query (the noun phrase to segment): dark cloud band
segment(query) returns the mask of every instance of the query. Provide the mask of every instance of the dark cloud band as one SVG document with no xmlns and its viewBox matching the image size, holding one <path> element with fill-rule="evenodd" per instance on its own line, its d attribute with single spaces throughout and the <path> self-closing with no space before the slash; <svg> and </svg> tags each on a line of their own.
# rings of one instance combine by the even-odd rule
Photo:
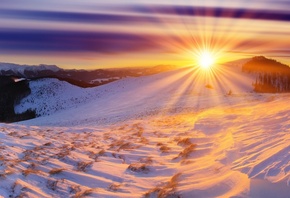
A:
<svg viewBox="0 0 290 198">
<path fill-rule="evenodd" d="M 137 35 L 129 33 L 96 32 L 65 31 L 57 31 L 37 30 L 7 29 L 5 30 L 1 29 L 0 34 L 0 51 L 4 52 L 15 51 L 23 51 L 30 52 L 28 51 L 39 52 L 84 52 L 107 53 L 120 53 L 145 50 L 157 48 L 151 40 L 155 40 L 149 36 L 143 35 Z"/>
<path fill-rule="evenodd" d="M 169 35 L 165 31 L 164 35 L 158 35 L 134 34 L 134 29 L 127 33 L 109 32 L 95 32 L 71 30 L 73 31 L 51 30 L 50 31 L 44 30 L 10 29 L 0 28 L 0 52 L 16 51 L 35 52 L 85 52 L 108 53 L 119 53 L 141 51 L 147 50 L 151 51 L 158 50 L 165 50 L 162 44 L 170 43 Z M 218 17 L 242 19 L 277 20 L 278 21 L 290 21 L 290 13 L 273 10 L 254 10 L 231 8 L 196 7 L 190 6 L 136 6 L 125 6 L 116 8 L 119 14 L 83 13 L 46 11 L 24 10 L 14 10 L 0 9 L 0 18 L 15 18 L 42 21 L 57 21 L 77 23 L 85 23 L 114 24 L 125 25 L 129 24 L 146 25 L 146 22 L 155 23 L 161 26 L 164 21 L 161 17 L 168 16 L 199 16 Z M 188 39 L 172 38 L 170 39 L 181 43 L 183 42 L 178 40 L 186 40 Z M 253 45 L 252 41 L 250 44 L 243 44 L 243 46 Z M 180 23 L 180 20 L 173 20 Z M 240 42 L 238 48 L 242 45 Z"/>
<path fill-rule="evenodd" d="M 208 17 L 225 18 L 244 19 L 263 20 L 286 21 L 290 21 L 290 13 L 285 11 L 277 10 L 262 10 L 254 9 L 232 8 L 205 7 L 183 6 L 134 6 L 128 7 L 120 7 L 114 8 L 118 11 L 122 11 L 124 14 L 115 14 L 93 13 L 62 12 L 60 11 L 47 11 L 25 10 L 11 10 L 4 9 L 0 10 L 0 16 L 3 18 L 13 18 L 34 20 L 71 22 L 109 24 L 120 24 L 142 23 L 146 22 L 155 23 L 160 23 L 162 17 L 153 15 L 156 14 L 182 16 L 199 16 Z M 135 12 L 135 16 L 131 14 Z M 148 14 L 152 14 L 149 17 Z"/>
<path fill-rule="evenodd" d="M 279 10 L 262 10 L 256 9 L 234 8 L 207 7 L 185 6 L 160 6 L 148 7 L 134 6 L 136 7 L 127 8 L 128 11 L 133 10 L 139 13 L 154 13 L 170 15 L 189 16 L 197 16 L 212 17 L 216 17 L 242 19 L 265 20 L 286 21 L 290 21 L 290 12 L 283 11 Z"/>
<path fill-rule="evenodd" d="M 69 12 L 53 11 L 20 10 L 7 10 L 0 9 L 0 16 L 3 18 L 13 18 L 34 20 L 43 21 L 57 21 L 79 23 L 88 23 L 111 24 L 132 24 L 149 22 L 147 23 L 160 23 L 161 18 L 156 16 L 148 16 L 148 14 L 176 15 L 177 16 L 197 16 L 223 18 L 245 19 L 260 20 L 289 21 L 290 21 L 290 13 L 285 11 L 275 10 L 257 10 L 253 9 L 231 8 L 200 7 L 186 6 L 133 6 L 131 7 L 120 7 L 114 8 L 118 11 L 124 11 L 123 14 L 88 13 Z M 131 15 L 133 11 L 136 15 Z"/>
<path fill-rule="evenodd" d="M 0 9 L 0 16 L 3 18 L 25 19 L 29 20 L 48 21 L 59 21 L 63 22 L 84 23 L 90 23 L 109 24 L 113 23 L 114 24 L 140 23 L 144 22 L 148 22 L 155 23 L 159 21 L 157 18 L 148 16 L 135 16 L 128 14 L 116 14 L 94 13 L 83 13 L 71 12 L 51 11 L 47 11 L 25 10 L 7 10 Z"/>
</svg>

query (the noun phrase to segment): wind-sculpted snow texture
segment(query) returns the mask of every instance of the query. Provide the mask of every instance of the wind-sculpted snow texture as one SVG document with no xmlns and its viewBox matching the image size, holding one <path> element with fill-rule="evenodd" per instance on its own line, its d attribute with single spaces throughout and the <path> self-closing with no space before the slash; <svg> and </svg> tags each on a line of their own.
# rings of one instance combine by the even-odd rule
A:
<svg viewBox="0 0 290 198">
<path fill-rule="evenodd" d="M 37 110 L 42 117 L 27 121 L 8 125 L 0 124 L 0 195 L 7 197 L 27 196 L 32 197 L 209 197 L 290 197 L 290 124 L 289 117 L 290 113 L 289 94 L 252 94 L 251 77 L 242 75 L 225 77 L 223 82 L 234 82 L 227 83 L 201 82 L 196 79 L 190 69 L 181 70 L 145 77 L 124 79 L 104 86 L 90 89 L 76 88 L 66 92 L 67 85 L 62 82 L 54 81 L 57 85 L 53 89 L 55 96 L 48 99 L 47 109 L 58 103 L 62 108 L 49 113 Z M 42 97 L 35 92 L 21 103 L 23 110 L 34 104 L 29 100 L 33 98 L 37 104 L 36 109 L 42 109 L 45 105 L 41 103 Z M 31 85 L 32 90 L 45 90 L 54 84 L 46 85 L 45 80 Z M 210 89 L 204 87 L 208 83 L 214 88 Z M 73 97 L 77 98 L 76 102 L 69 99 Z M 229 88 L 232 92 L 228 93 Z"/>
</svg>

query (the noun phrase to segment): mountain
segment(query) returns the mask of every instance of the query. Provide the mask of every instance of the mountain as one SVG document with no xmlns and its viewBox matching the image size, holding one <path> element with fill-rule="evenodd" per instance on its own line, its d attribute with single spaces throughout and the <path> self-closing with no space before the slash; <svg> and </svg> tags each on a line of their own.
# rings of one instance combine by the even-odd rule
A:
<svg viewBox="0 0 290 198">
<path fill-rule="evenodd" d="M 56 112 L 89 103 L 91 100 L 96 101 L 100 100 L 98 104 L 102 104 L 107 97 L 111 97 L 110 93 L 118 87 L 118 91 L 122 90 L 120 98 L 125 98 L 133 94 L 126 94 L 135 92 L 137 96 L 144 94 L 143 87 L 135 86 L 139 84 L 145 85 L 139 81 L 147 81 L 146 85 L 156 80 L 154 78 L 171 79 L 166 83 L 171 84 L 177 81 L 181 84 L 187 84 L 190 78 L 192 81 L 185 90 L 189 95 L 194 89 L 197 94 L 202 94 L 211 89 L 218 93 L 226 94 L 250 92 L 252 91 L 265 93 L 274 92 L 287 92 L 290 87 L 290 82 L 289 67 L 278 62 L 264 57 L 254 57 L 251 59 L 246 59 L 234 61 L 223 65 L 216 66 L 211 78 L 206 77 L 206 72 L 200 74 L 195 67 L 182 68 L 177 69 L 173 66 L 162 65 L 151 68 L 136 68 L 114 69 L 89 71 L 83 70 L 65 70 L 52 66 L 34 66 L 32 67 L 15 65 L 4 67 L 2 71 L 10 72 L 13 76 L 18 75 L 18 78 L 31 78 L 29 85 L 31 89 L 31 94 L 24 99 L 19 104 L 15 106 L 15 112 L 19 114 L 29 111 L 35 111 L 36 116 L 43 116 L 52 114 Z M 96 88 L 88 88 L 83 83 L 88 85 L 87 82 L 92 85 L 97 83 L 104 84 L 111 82 L 110 84 Z M 176 95 L 176 91 L 179 87 L 171 87 L 172 93 L 170 94 Z M 74 79 L 78 79 L 76 83 L 71 83 Z M 14 115 L 14 111 L 10 110 L 10 115 Z M 51 76 L 59 76 L 56 78 L 48 78 Z M 149 109 L 156 104 L 150 104 Z M 69 79 L 63 80 L 63 79 L 69 76 Z M 161 94 L 165 90 L 160 89 Z M 118 97 L 119 93 L 113 93 Z M 262 65 L 265 65 L 265 69 L 263 69 Z M 39 77 L 43 75 L 49 77 Z M 173 77 L 163 77 L 168 75 Z M 181 76 L 184 76 L 180 79 L 177 79 Z M 73 86 L 78 84 L 78 87 Z M 130 97 L 125 100 L 130 100 Z"/>
<path fill-rule="evenodd" d="M 254 73 L 261 73 L 259 72 L 268 73 L 289 73 L 290 71 L 290 67 L 287 65 L 277 61 L 277 60 L 267 58 L 263 56 L 256 56 L 244 63 L 242 69 L 243 72 Z"/>
<path fill-rule="evenodd" d="M 21 76 L 37 74 L 38 72 L 42 72 L 49 71 L 56 72 L 60 70 L 60 68 L 55 65 L 43 65 L 45 64 L 37 65 L 21 65 L 10 63 L 6 63 L 0 62 L 0 74 L 3 75 L 14 75 L 14 73 L 17 77 L 17 75 Z"/>
<path fill-rule="evenodd" d="M 106 117 L 110 117 L 110 121 L 121 119 L 127 119 L 123 114 L 123 109 L 128 109 L 127 116 L 133 116 L 140 113 L 147 113 L 154 112 L 156 107 L 160 105 L 168 104 L 168 102 L 175 102 L 174 107 L 178 109 L 179 105 L 182 110 L 185 106 L 182 96 L 189 95 L 193 97 L 193 101 L 196 96 L 205 97 L 212 94 L 212 97 L 223 97 L 231 91 L 234 94 L 243 94 L 252 92 L 253 88 L 252 84 L 253 80 L 253 76 L 241 72 L 238 68 L 230 66 L 221 66 L 214 72 L 215 77 L 207 78 L 206 73 L 200 72 L 194 66 L 148 76 L 134 77 L 128 77 L 102 86 L 91 88 L 86 88 L 76 87 L 65 82 L 54 79 L 44 79 L 34 80 L 29 83 L 32 91 L 30 95 L 21 101 L 21 103 L 15 107 L 16 112 L 21 113 L 29 109 L 35 110 L 37 115 L 40 116 L 39 120 L 52 122 L 52 118 L 48 120 L 41 116 L 54 115 L 65 110 L 69 114 L 60 116 L 71 117 L 67 124 L 72 125 L 83 122 L 87 124 L 87 117 L 89 115 L 91 122 L 97 122 L 104 121 Z M 84 116 L 73 115 L 72 111 L 88 115 Z M 213 101 L 210 105 L 215 105 L 217 101 Z M 56 116 L 56 122 L 61 118 Z M 193 103 L 187 105 L 198 105 Z M 114 110 L 111 112 L 107 108 Z M 211 89 L 207 88 L 210 84 Z M 190 102 L 186 99 L 186 103 Z M 35 124 L 33 120 L 30 121 Z M 61 121 L 62 125 L 65 123 Z"/>
<path fill-rule="evenodd" d="M 111 98 L 116 98 L 116 102 L 110 105 L 115 109 L 124 108 L 129 105 L 127 101 L 145 100 L 142 102 L 148 104 L 145 109 L 149 110 L 161 101 L 170 98 L 170 95 L 177 95 L 181 89 L 185 94 L 203 95 L 210 94 L 241 94 L 256 91 L 256 86 L 255 84 L 258 73 L 252 73 L 245 69 L 261 58 L 255 58 L 239 60 L 222 65 L 216 66 L 211 78 L 206 77 L 206 72 L 198 71 L 197 67 L 190 67 L 173 70 L 170 68 L 163 69 L 173 71 L 163 72 L 160 71 L 161 66 L 155 67 L 150 73 L 162 72 L 154 75 L 134 77 L 128 77 L 99 87 L 91 88 L 86 88 L 76 87 L 64 81 L 60 81 L 57 79 L 51 79 L 47 78 L 32 80 L 30 86 L 32 92 L 29 96 L 22 100 L 22 102 L 14 108 L 17 113 L 22 113 L 30 109 L 35 110 L 37 116 L 47 116 L 63 110 L 78 107 L 80 112 L 89 107 L 86 111 L 90 111 L 91 106 L 95 107 L 97 112 L 103 112 L 102 108 L 107 106 L 107 100 Z M 146 93 L 152 89 L 158 90 L 160 94 L 164 93 L 164 98 L 152 97 L 149 101 L 150 95 Z M 131 68 L 129 69 L 134 74 L 143 70 Z M 151 86 L 152 82 L 160 82 L 152 87 Z M 150 72 L 143 69 L 144 73 L 148 74 Z M 143 111 L 144 105 L 142 105 L 140 111 Z M 80 120 L 76 120 L 72 123 L 78 123 Z M 113 71 L 119 72 L 119 68 Z M 186 88 L 180 88 L 183 84 Z M 139 109 L 136 104 L 136 111 Z M 269 59 L 263 58 L 264 61 Z M 168 96 L 167 90 L 170 93 Z M 91 101 L 94 104 L 90 105 Z M 213 88 L 212 90 L 207 87 Z M 113 99 L 108 101 L 114 101 Z"/>
<path fill-rule="evenodd" d="M 28 81 L 32 93 L 25 98 L 14 108 L 20 113 L 33 108 L 39 117 L 29 120 L 11 124 L 0 124 L 0 196 L 7 197 L 107 197 L 264 197 L 288 198 L 290 193 L 289 143 L 290 137 L 290 124 L 289 117 L 290 111 L 289 94 L 261 94 L 253 91 L 254 73 L 241 72 L 241 67 L 226 65 L 219 65 L 214 68 L 212 73 L 193 67 L 184 68 L 147 76 L 125 78 L 105 85 L 91 88 L 81 88 L 60 80 L 47 78 Z"/>
<path fill-rule="evenodd" d="M 254 57 L 243 65 L 242 67 L 242 71 L 248 73 L 254 74 L 256 78 L 254 84 L 253 82 L 254 90 L 254 91 L 262 93 L 274 93 L 289 92 L 290 90 L 290 67 L 273 59 L 269 59 L 263 56 L 256 56 L 258 57 Z"/>
<path fill-rule="evenodd" d="M 172 66 L 162 65 L 151 68 L 135 68 L 113 69 L 107 69 L 105 70 L 101 69 L 88 71 L 86 70 L 67 70 L 61 69 L 54 65 L 43 65 L 35 66 L 21 65 L 6 63 L 0 63 L 0 87 L 2 86 L 0 93 L 0 122 L 10 122 L 29 119 L 33 118 L 37 115 L 47 115 L 59 109 L 68 108 L 62 106 L 62 102 L 69 104 L 66 99 L 60 100 L 55 103 L 47 104 L 49 97 L 57 97 L 51 101 L 53 101 L 58 98 L 59 94 L 67 93 L 68 98 L 66 98 L 75 102 L 71 105 L 76 105 L 80 98 L 85 99 L 86 95 L 85 92 L 81 95 L 77 95 L 75 98 L 71 91 L 80 88 L 78 87 L 87 88 L 102 85 L 124 78 L 132 76 L 137 76 L 148 75 L 174 69 L 177 67 Z M 35 103 L 33 98 L 32 101 L 32 106 L 29 106 L 26 110 L 19 113 L 15 113 L 14 106 L 19 103 L 20 100 L 31 93 L 30 86 L 32 89 L 31 97 L 34 97 L 34 93 L 37 92 L 38 99 L 41 98 L 41 103 Z M 44 82 L 37 85 L 33 81 Z M 64 88 L 59 92 L 58 93 L 59 88 Z M 36 92 L 38 86 L 40 90 Z M 40 110 L 41 107 L 46 110 Z M 49 93 L 48 96 L 45 94 Z"/>
<path fill-rule="evenodd" d="M 109 69 L 83 70 L 67 69 L 62 69 L 54 65 L 29 65 L 20 65 L 9 63 L 0 63 L 0 76 L 13 76 L 19 78 L 31 79 L 50 78 L 55 78 L 83 88 L 92 87 L 103 85 L 123 78 L 130 77 L 135 77 L 154 74 L 166 71 L 173 70 L 177 68 L 176 66 L 166 65 L 161 65 L 153 67 L 145 68 L 131 68 Z"/>
</svg>

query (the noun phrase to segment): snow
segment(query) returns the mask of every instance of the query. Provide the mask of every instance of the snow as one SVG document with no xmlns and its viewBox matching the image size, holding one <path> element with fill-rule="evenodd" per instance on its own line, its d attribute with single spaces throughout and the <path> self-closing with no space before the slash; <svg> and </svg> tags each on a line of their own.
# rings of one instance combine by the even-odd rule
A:
<svg viewBox="0 0 290 198">
<path fill-rule="evenodd" d="M 54 65 L 46 65 L 42 64 L 38 65 L 22 65 L 10 63 L 6 63 L 0 62 L 0 71 L 7 71 L 11 70 L 15 72 L 15 73 L 19 73 L 23 75 L 25 71 L 30 71 L 34 72 L 38 71 L 49 70 L 56 72 L 60 70 L 60 68 Z"/>
<path fill-rule="evenodd" d="M 109 78 L 101 78 L 95 79 L 89 82 L 92 83 L 99 82 L 99 83 L 113 80 L 118 80 L 121 78 L 119 77 L 113 77 Z"/>
<path fill-rule="evenodd" d="M 227 102 L 222 98 L 231 90 L 236 94 L 244 94 L 252 91 L 252 77 L 237 72 L 237 68 L 225 67 L 226 71 L 225 75 L 220 75 L 221 79 L 207 81 L 207 79 L 199 79 L 199 74 L 194 68 L 187 68 L 155 75 L 135 78 L 126 78 L 98 87 L 85 89 L 73 86 L 65 82 L 54 79 L 47 79 L 29 82 L 32 90 L 32 94 L 23 100 L 15 109 L 18 113 L 24 112 L 28 109 L 35 109 L 38 115 L 48 115 L 54 112 L 54 116 L 49 118 L 42 117 L 26 122 L 27 124 L 38 125 L 55 125 L 59 126 L 84 124 L 91 125 L 95 123 L 99 124 L 104 122 L 121 121 L 143 114 L 148 114 L 157 111 L 161 112 L 165 109 L 172 110 L 176 110 L 190 108 L 198 109 L 216 105 L 221 102 Z M 240 79 L 240 81 L 232 83 L 228 77 Z M 217 85 L 210 89 L 205 88 L 206 84 Z M 201 105 L 197 102 L 203 100 L 209 101 Z M 200 100 L 195 100 L 198 95 Z M 69 118 L 66 122 L 65 118 Z M 61 110 L 68 110 L 63 112 Z"/>
<path fill-rule="evenodd" d="M 34 107 L 41 117 L 35 119 L 12 124 L 0 124 L 0 180 L 0 194 L 4 197 L 15 196 L 42 197 L 77 197 L 85 194 L 89 197 L 220 197 L 290 197 L 290 147 L 289 94 L 257 94 L 252 92 L 252 77 L 240 72 L 239 67 L 220 66 L 221 70 L 215 72 L 216 78 L 203 78 L 201 73 L 192 68 L 188 68 L 144 77 L 122 79 L 100 87 L 83 89 L 55 79 L 45 79 L 31 82 L 32 94 L 23 100 L 16 108 L 18 112 Z M 206 84 L 212 85 L 212 89 L 206 88 Z M 232 94 L 227 94 L 230 89 Z"/>
<path fill-rule="evenodd" d="M 20 104 L 15 107 L 15 111 L 20 113 L 25 111 L 28 109 L 35 109 L 37 114 L 42 116 L 49 115 L 61 110 L 76 107 L 81 103 L 85 103 L 87 99 L 92 97 L 93 92 L 89 92 L 89 91 L 85 89 L 81 89 L 68 83 L 64 81 L 59 81 L 58 79 L 54 79 L 41 79 L 34 81 L 30 81 L 31 94 L 23 100 Z"/>
</svg>

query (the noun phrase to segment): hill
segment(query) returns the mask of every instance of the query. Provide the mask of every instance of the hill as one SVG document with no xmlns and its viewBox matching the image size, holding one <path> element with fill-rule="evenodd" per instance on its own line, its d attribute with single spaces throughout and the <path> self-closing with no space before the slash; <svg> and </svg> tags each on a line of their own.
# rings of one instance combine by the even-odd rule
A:
<svg viewBox="0 0 290 198">
<path fill-rule="evenodd" d="M 256 77 L 254 84 L 253 82 L 254 87 L 254 91 L 262 93 L 274 93 L 289 92 L 290 90 L 290 67 L 275 60 L 266 58 L 267 57 L 261 56 L 256 56 L 258 57 L 253 57 L 253 58 L 243 65 L 242 70 L 244 72 L 251 73 L 255 75 Z"/>
<path fill-rule="evenodd" d="M 39 117 L 37 120 L 42 120 L 46 123 L 51 123 L 53 119 L 59 120 L 63 117 L 71 117 L 67 121 L 67 125 L 72 125 L 91 122 L 104 122 L 122 120 L 134 115 L 153 112 L 157 109 L 171 108 L 164 106 L 172 102 L 175 109 L 181 108 L 182 109 L 198 104 L 194 103 L 190 104 L 188 100 L 183 100 L 183 95 L 188 95 L 193 97 L 193 102 L 196 96 L 206 97 L 210 95 L 213 97 L 224 97 L 230 90 L 234 94 L 243 94 L 252 92 L 252 82 L 253 78 L 241 72 L 236 72 L 237 68 L 228 66 L 220 66 L 220 69 L 215 72 L 216 77 L 207 79 L 207 77 L 201 78 L 205 73 L 199 73 L 197 68 L 193 67 L 183 68 L 176 70 L 148 76 L 126 78 L 98 87 L 85 89 L 73 86 L 65 82 L 49 79 L 38 80 L 29 82 L 33 92 L 15 107 L 16 112 L 21 113 L 29 109 L 34 109 L 38 116 L 44 116 L 55 113 L 55 115 L 49 119 Z M 211 105 L 216 105 L 218 101 L 213 101 Z M 207 88 L 208 83 L 213 87 L 211 89 Z M 63 112 L 68 115 L 58 114 L 57 112 Z M 127 109 L 126 115 L 123 115 L 125 109 Z M 31 120 L 33 124 L 39 122 Z M 71 112 L 79 112 L 75 115 Z M 61 120 L 61 125 L 65 124 Z M 110 120 L 106 119 L 110 116 Z M 77 116 L 80 114 L 84 116 Z"/>
<path fill-rule="evenodd" d="M 21 65 L 10 63 L 0 63 L 0 76 L 11 76 L 19 78 L 32 79 L 30 80 L 45 78 L 55 78 L 59 80 L 65 81 L 73 85 L 85 88 L 98 86 L 106 84 L 123 78 L 130 77 L 134 77 L 150 75 L 172 70 L 176 69 L 176 66 L 166 65 L 159 65 L 154 67 L 134 68 L 103 69 L 87 70 L 65 69 L 60 68 L 55 65 L 43 65 L 45 64 L 37 65 Z"/>
<path fill-rule="evenodd" d="M 4 197 L 79 197 L 83 196 L 94 197 L 267 197 L 287 198 L 290 193 L 289 142 L 290 138 L 289 105 L 289 94 L 259 94 L 252 91 L 253 75 L 241 72 L 241 67 L 218 66 L 211 75 L 194 67 L 185 68 L 149 76 L 125 78 L 102 86 L 84 89 L 56 79 L 40 79 L 30 82 L 31 94 L 22 100 L 16 108 L 21 112 L 33 106 L 40 117 L 30 120 L 12 124 L 0 124 L 0 180 L 0 195 Z"/>
<path fill-rule="evenodd" d="M 23 80 L 15 83 L 15 79 L 11 77 L 0 77 L 0 122 L 14 122 L 22 120 L 30 119 L 35 118 L 35 112 L 30 109 L 28 109 L 23 112 L 19 113 L 20 114 L 15 113 L 14 108 L 15 104 L 19 103 L 22 99 L 31 93 L 31 90 L 27 81 Z"/>
<path fill-rule="evenodd" d="M 255 58 L 236 61 L 223 65 L 216 66 L 210 78 L 206 76 L 206 72 L 198 72 L 197 68 L 193 67 L 183 68 L 176 70 L 171 66 L 158 66 L 153 68 L 141 69 L 125 69 L 122 71 L 132 71 L 131 75 L 136 73 L 135 77 L 126 76 L 126 78 L 113 77 L 115 82 L 100 87 L 81 89 L 86 86 L 76 87 L 61 78 L 35 78 L 30 81 L 30 85 L 32 93 L 14 108 L 17 113 L 23 113 L 28 110 L 33 109 L 38 117 L 52 114 L 59 111 L 72 108 L 76 108 L 84 104 L 88 106 L 91 101 L 98 101 L 98 104 L 105 104 L 108 97 L 125 98 L 125 102 L 137 96 L 142 96 L 149 98 L 146 94 L 148 90 L 144 92 L 144 88 L 149 86 L 157 79 L 161 79 L 160 83 L 164 90 L 160 86 L 155 83 L 156 89 L 162 93 L 169 88 L 172 95 L 178 95 L 179 90 L 183 90 L 187 94 L 195 93 L 201 95 L 208 92 L 217 94 L 240 93 L 247 93 L 253 91 L 262 93 L 283 92 L 288 92 L 290 79 L 288 73 L 289 67 L 278 62 L 264 57 L 253 57 Z M 108 70 L 96 70 L 103 75 L 107 72 L 112 72 L 117 73 L 122 76 L 119 69 L 112 69 Z M 79 79 L 85 76 L 88 71 L 75 71 L 75 78 L 79 72 L 83 72 Z M 145 109 L 149 109 L 158 103 L 159 97 L 156 101 L 152 100 L 151 106 Z M 186 88 L 176 87 L 178 81 L 180 85 L 187 86 Z M 164 94 L 164 98 L 166 99 L 172 96 Z M 118 100 L 118 104 L 122 104 L 123 100 Z M 61 69 L 54 69 L 54 71 L 61 71 Z M 174 83 L 173 87 L 167 86 Z M 102 82 L 99 79 L 94 82 Z M 210 92 L 209 88 L 214 88 Z M 173 70 L 168 72 L 161 71 Z M 136 98 L 136 100 L 141 99 L 145 98 Z M 102 107 L 96 107 L 97 110 Z M 139 84 L 143 86 L 136 86 Z"/>
</svg>

